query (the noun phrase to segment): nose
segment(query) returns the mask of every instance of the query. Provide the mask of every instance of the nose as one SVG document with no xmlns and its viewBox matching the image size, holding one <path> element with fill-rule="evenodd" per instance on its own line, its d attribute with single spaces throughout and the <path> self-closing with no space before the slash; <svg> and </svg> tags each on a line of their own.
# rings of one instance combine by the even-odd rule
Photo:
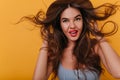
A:
<svg viewBox="0 0 120 80">
<path fill-rule="evenodd" d="M 75 24 L 74 21 L 70 21 L 69 26 L 71 28 L 75 28 Z"/>
</svg>

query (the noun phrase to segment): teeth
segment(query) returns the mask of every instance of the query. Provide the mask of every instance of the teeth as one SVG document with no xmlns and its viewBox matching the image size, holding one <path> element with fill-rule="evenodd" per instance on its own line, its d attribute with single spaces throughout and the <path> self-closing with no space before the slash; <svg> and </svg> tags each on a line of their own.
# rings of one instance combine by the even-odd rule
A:
<svg viewBox="0 0 120 80">
<path fill-rule="evenodd" d="M 71 34 L 75 34 L 77 32 L 71 32 Z"/>
<path fill-rule="evenodd" d="M 69 33 L 74 34 L 77 32 L 75 31 Z"/>
</svg>

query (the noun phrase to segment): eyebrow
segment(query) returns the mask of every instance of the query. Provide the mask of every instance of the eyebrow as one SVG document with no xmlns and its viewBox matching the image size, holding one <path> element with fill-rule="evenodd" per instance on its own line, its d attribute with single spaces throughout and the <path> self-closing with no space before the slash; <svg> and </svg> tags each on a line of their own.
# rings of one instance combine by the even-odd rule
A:
<svg viewBox="0 0 120 80">
<path fill-rule="evenodd" d="M 76 17 L 75 15 L 75 18 L 80 17 L 82 17 L 81 13 L 80 15 L 79 13 Z"/>
<path fill-rule="evenodd" d="M 82 17 L 82 15 L 80 14 L 78 14 L 78 15 L 73 18 Z M 65 19 L 69 19 L 67 18 L 61 18 L 61 20 Z"/>
</svg>

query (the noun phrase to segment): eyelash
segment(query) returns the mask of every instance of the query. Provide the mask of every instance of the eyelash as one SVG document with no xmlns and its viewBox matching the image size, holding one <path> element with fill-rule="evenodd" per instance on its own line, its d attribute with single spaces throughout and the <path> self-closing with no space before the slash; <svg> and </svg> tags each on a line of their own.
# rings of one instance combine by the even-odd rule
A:
<svg viewBox="0 0 120 80">
<path fill-rule="evenodd" d="M 61 22 L 67 22 L 69 20 L 64 20 Z"/>
<path fill-rule="evenodd" d="M 75 18 L 74 22 L 75 21 L 80 21 L 82 19 L 80 18 Z M 66 19 L 61 22 L 68 22 L 68 20 Z"/>
<path fill-rule="evenodd" d="M 78 21 L 82 19 L 80 18 L 76 18 L 75 21 L 77 20 Z"/>
</svg>

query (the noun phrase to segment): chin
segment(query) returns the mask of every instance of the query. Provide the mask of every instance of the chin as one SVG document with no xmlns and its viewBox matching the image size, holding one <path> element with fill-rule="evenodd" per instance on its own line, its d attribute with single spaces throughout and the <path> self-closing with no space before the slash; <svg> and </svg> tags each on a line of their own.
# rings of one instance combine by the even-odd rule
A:
<svg viewBox="0 0 120 80">
<path fill-rule="evenodd" d="M 70 39 L 70 41 L 74 42 L 78 40 L 78 38 L 76 39 Z"/>
<path fill-rule="evenodd" d="M 74 42 L 76 42 L 79 38 L 79 36 L 75 36 L 77 37 L 68 37 L 68 40 Z"/>
</svg>

